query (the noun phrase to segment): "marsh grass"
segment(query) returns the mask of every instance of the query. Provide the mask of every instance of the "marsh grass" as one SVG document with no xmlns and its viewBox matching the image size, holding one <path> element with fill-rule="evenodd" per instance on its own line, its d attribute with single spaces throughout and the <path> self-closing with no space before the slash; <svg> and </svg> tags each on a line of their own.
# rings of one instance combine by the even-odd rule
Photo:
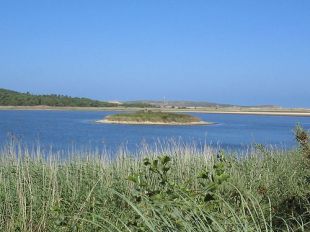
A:
<svg viewBox="0 0 310 232">
<path fill-rule="evenodd" d="M 119 151 L 115 158 L 97 151 L 79 153 L 74 151 L 64 160 L 59 153 L 44 154 L 39 148 L 29 150 L 17 144 L 10 143 L 1 149 L 0 164 L 0 231 L 309 231 L 310 211 L 309 199 L 310 195 L 309 180 L 310 176 L 309 161 L 302 148 L 289 151 L 277 149 L 268 149 L 262 146 L 257 146 L 250 150 L 246 156 L 239 157 L 206 147 L 202 149 L 183 144 L 162 145 L 152 149 L 144 147 L 136 154 L 131 154 L 124 149 Z"/>
</svg>

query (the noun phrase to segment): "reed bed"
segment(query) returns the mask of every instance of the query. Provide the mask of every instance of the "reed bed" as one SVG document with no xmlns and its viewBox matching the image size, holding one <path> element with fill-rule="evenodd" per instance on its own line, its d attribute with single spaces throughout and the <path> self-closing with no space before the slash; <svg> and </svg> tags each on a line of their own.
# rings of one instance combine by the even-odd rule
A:
<svg viewBox="0 0 310 232">
<path fill-rule="evenodd" d="M 278 149 L 268 149 L 260 145 L 254 147 L 241 156 L 237 154 L 228 154 L 219 149 L 214 150 L 207 146 L 199 150 L 193 145 L 172 143 L 150 148 L 144 145 L 139 152 L 132 154 L 123 148 L 114 156 L 98 151 L 73 151 L 64 158 L 61 153 L 45 153 L 38 147 L 30 150 L 18 144 L 10 143 L 1 149 L 0 153 L 0 231 L 310 231 L 310 183 L 310 164 L 304 144 L 300 142 L 300 147 L 289 151 Z"/>
</svg>

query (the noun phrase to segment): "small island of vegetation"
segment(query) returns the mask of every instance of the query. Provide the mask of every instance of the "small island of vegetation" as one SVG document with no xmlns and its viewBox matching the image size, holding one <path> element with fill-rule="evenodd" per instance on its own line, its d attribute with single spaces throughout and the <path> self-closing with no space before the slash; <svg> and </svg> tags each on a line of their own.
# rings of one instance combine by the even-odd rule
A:
<svg viewBox="0 0 310 232">
<path fill-rule="evenodd" d="M 103 119 L 96 122 L 103 123 L 107 123 L 128 124 L 138 124 L 161 125 L 202 125 L 211 124 L 213 123 L 203 121 L 200 119 L 191 115 L 185 114 L 173 113 L 169 112 L 153 111 L 145 110 L 147 111 L 140 111 L 133 113 L 125 113 L 110 115 Z"/>
</svg>

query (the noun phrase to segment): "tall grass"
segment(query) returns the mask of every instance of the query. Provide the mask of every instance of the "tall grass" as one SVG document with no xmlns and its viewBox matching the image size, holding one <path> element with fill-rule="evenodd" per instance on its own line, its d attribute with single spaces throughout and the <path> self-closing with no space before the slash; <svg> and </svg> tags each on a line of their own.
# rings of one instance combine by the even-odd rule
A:
<svg viewBox="0 0 310 232">
<path fill-rule="evenodd" d="M 16 144 L 10 144 L 1 150 L 0 161 L 0 231 L 309 231 L 310 213 L 309 203 L 310 193 L 310 162 L 304 149 L 285 151 L 258 146 L 249 151 L 247 155 L 240 157 L 213 150 L 209 148 L 197 149 L 193 146 L 178 144 L 159 146 L 155 149 L 142 148 L 138 154 L 131 154 L 124 149 L 113 159 L 97 152 L 73 152 L 68 159 L 63 159 L 58 153 L 45 155 L 39 148 L 30 151 Z"/>
</svg>

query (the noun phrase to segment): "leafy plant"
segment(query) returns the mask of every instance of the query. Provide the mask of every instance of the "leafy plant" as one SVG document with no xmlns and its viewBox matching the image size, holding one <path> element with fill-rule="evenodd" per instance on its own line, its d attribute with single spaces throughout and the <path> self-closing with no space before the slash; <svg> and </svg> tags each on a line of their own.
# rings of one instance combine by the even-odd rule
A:
<svg viewBox="0 0 310 232">
<path fill-rule="evenodd" d="M 202 211 L 206 215 L 204 223 L 211 223 L 207 215 L 214 210 L 219 210 L 221 202 L 218 196 L 219 190 L 225 182 L 229 179 L 229 175 L 226 171 L 227 163 L 223 155 L 220 155 L 210 170 L 206 167 L 197 177 L 200 181 L 199 182 L 198 188 L 191 188 L 188 184 L 191 180 L 184 180 L 184 182 L 178 183 L 174 181 L 170 174 L 171 166 L 172 164 L 170 156 L 161 156 L 152 160 L 146 157 L 143 161 L 144 168 L 138 173 L 131 174 L 127 179 L 135 184 L 135 191 L 131 194 L 137 204 L 138 203 L 143 213 L 149 217 L 164 217 L 170 222 L 168 227 L 182 229 L 183 227 L 180 222 L 182 218 L 188 218 L 188 220 L 195 220 L 195 215 L 201 212 L 195 212 L 198 210 Z M 128 223 L 129 226 L 133 226 L 137 231 L 144 231 L 144 224 L 139 216 L 137 216 Z M 194 202 L 200 207 L 192 209 L 190 202 Z"/>
<path fill-rule="evenodd" d="M 310 161 L 310 137 L 308 132 L 302 128 L 300 124 L 298 124 L 295 129 L 295 137 L 298 143 L 299 143 L 300 149 L 306 159 Z"/>
</svg>

